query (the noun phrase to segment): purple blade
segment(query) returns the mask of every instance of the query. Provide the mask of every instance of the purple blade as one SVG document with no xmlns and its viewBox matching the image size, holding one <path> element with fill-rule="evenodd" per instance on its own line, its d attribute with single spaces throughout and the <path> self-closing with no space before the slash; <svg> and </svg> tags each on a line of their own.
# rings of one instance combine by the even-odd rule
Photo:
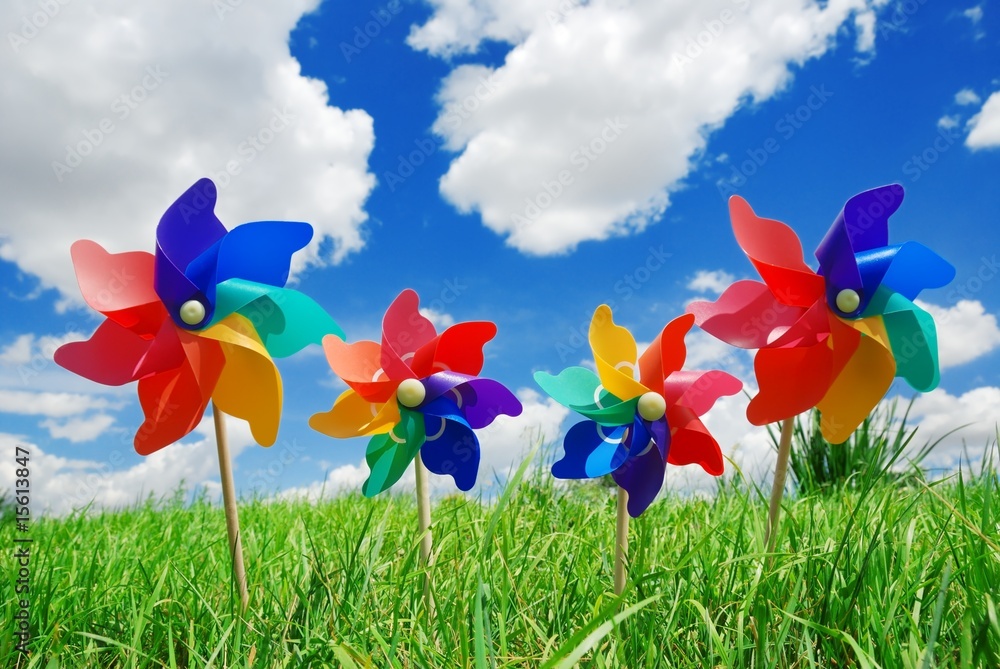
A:
<svg viewBox="0 0 1000 669">
<path fill-rule="evenodd" d="M 166 211 L 158 224 L 156 233 L 157 243 L 165 255 L 175 266 L 184 271 L 190 263 L 226 235 L 226 229 L 215 215 L 214 210 L 217 198 L 217 189 L 211 180 L 202 178 L 178 198 Z"/>
<path fill-rule="evenodd" d="M 862 312 L 871 296 L 865 289 L 859 269 L 856 254 L 886 246 L 888 242 L 888 219 L 899 207 L 903 199 L 903 187 L 893 184 L 866 191 L 854 196 L 847 202 L 817 249 L 816 256 L 820 264 L 820 272 L 826 279 L 826 291 L 828 303 L 835 309 L 837 295 L 843 290 L 848 289 L 858 292 L 862 300 L 857 310 L 843 316 L 853 316 Z"/>
<path fill-rule="evenodd" d="M 627 509 L 630 516 L 634 518 L 642 514 L 657 496 L 662 486 L 665 472 L 665 463 L 652 441 L 648 441 L 645 448 L 640 450 L 635 456 L 630 456 L 624 464 L 611 474 L 618 485 L 627 491 L 629 495 Z"/>
<path fill-rule="evenodd" d="M 519 416 L 522 410 L 521 402 L 502 384 L 491 379 L 479 378 L 453 372 L 440 372 L 432 375 L 423 380 L 427 393 L 425 402 L 443 396 L 447 396 L 457 403 L 463 415 L 473 429 L 489 426 L 498 415 Z"/>
<path fill-rule="evenodd" d="M 670 433 L 667 423 L 666 416 L 653 422 L 642 420 L 642 424 L 657 447 L 660 452 L 663 459 L 666 460 L 669 449 L 670 439 Z"/>
<path fill-rule="evenodd" d="M 211 320 L 214 301 L 206 291 L 186 276 L 185 272 L 192 261 L 211 249 L 226 234 L 226 230 L 214 213 L 218 190 L 210 179 L 201 179 L 177 199 L 167 210 L 157 226 L 155 256 L 154 287 L 177 326 L 187 329 L 197 328 Z M 191 325 L 184 323 L 179 316 L 180 307 L 189 300 L 198 300 L 206 307 L 206 316 L 202 323 Z"/>
</svg>

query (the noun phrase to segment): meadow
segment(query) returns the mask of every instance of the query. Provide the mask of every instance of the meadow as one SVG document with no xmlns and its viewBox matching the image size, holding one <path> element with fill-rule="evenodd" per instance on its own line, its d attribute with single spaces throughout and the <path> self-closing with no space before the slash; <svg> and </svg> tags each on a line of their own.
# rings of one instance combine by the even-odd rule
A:
<svg viewBox="0 0 1000 669">
<path fill-rule="evenodd" d="M 1000 667 L 1000 499 L 996 472 L 960 473 L 936 482 L 875 472 L 844 485 L 786 498 L 775 552 L 765 553 L 766 493 L 736 478 L 708 499 L 667 494 L 632 524 L 630 581 L 621 599 L 613 596 L 612 567 L 615 507 L 613 490 L 594 482 L 557 486 L 541 469 L 525 464 L 490 504 L 456 495 L 440 499 L 434 509 L 435 563 L 431 566 L 437 613 L 429 619 L 423 605 L 415 501 L 406 494 L 367 499 L 355 494 L 318 502 L 246 500 L 240 509 L 251 594 L 250 610 L 241 615 L 231 581 L 223 509 L 206 501 L 162 500 L 111 513 L 81 513 L 34 523 L 31 598 L 32 640 L 28 657 L 17 653 L 7 625 L 0 640 L 0 665 L 8 667 L 476 667 L 881 667 Z M 3 620 L 12 621 L 15 560 L 4 559 Z M 5 517 L 0 536 L 5 546 L 13 546 L 14 522 Z"/>
</svg>

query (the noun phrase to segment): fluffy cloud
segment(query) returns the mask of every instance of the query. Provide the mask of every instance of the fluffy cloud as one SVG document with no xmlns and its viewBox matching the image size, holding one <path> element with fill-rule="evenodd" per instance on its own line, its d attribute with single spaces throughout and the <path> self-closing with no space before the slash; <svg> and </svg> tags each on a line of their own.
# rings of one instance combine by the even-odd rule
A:
<svg viewBox="0 0 1000 669">
<path fill-rule="evenodd" d="M 91 441 L 102 435 L 114 424 L 115 420 L 112 416 L 100 413 L 87 417 L 76 417 L 61 422 L 54 419 L 46 419 L 40 425 L 48 430 L 52 438 L 61 438 L 66 439 L 73 443 L 79 443 Z"/>
<path fill-rule="evenodd" d="M 77 415 L 88 411 L 106 409 L 116 407 L 109 400 L 84 394 L 42 392 L 38 393 L 26 391 L 0 389 L 0 412 L 13 414 L 45 416 L 58 418 Z"/>
<path fill-rule="evenodd" d="M 977 300 L 961 300 L 955 305 L 947 308 L 919 301 L 916 302 L 934 317 L 938 333 L 940 367 L 944 369 L 967 363 L 991 352 L 1000 345 L 1000 329 L 995 315 L 986 313 L 983 304 Z"/>
<path fill-rule="evenodd" d="M 1000 146 L 1000 91 L 993 93 L 986 101 L 979 112 L 969 120 L 968 125 L 969 132 L 965 141 L 966 146 L 974 150 L 988 148 L 994 148 Z"/>
<path fill-rule="evenodd" d="M 319 0 L 232 6 L 193 0 L 147 5 L 122 0 L 104 0 L 98 4 L 54 2 L 50 17 L 34 2 L 8 2 L 0 7 L 0 23 L 13 28 L 0 55 L 5 82 L 0 94 L 6 126 L 18 130 L 0 135 L 0 150 L 6 158 L 0 171 L 0 257 L 77 299 L 68 248 L 79 237 L 92 238 L 115 251 L 151 248 L 154 228 L 165 208 L 200 176 L 213 176 L 220 187 L 219 217 L 230 226 L 253 219 L 309 220 L 319 233 L 307 252 L 296 257 L 298 265 L 334 261 L 362 246 L 363 204 L 375 182 L 366 165 L 374 141 L 372 119 L 363 110 L 344 111 L 330 105 L 324 83 L 303 77 L 288 48 L 289 33 L 304 13 L 314 10 Z"/>
<path fill-rule="evenodd" d="M 723 270 L 698 270 L 695 274 L 689 281 L 687 285 L 687 289 L 700 293 L 704 293 L 708 292 L 716 294 L 720 294 L 730 285 L 734 282 L 735 278 L 733 275 Z"/>
<path fill-rule="evenodd" d="M 955 100 L 956 104 L 964 106 L 968 105 L 979 104 L 981 101 L 980 97 L 971 89 L 966 88 L 959 91 L 955 96 Z"/>
<path fill-rule="evenodd" d="M 455 319 L 451 314 L 431 308 L 420 308 L 419 313 L 430 321 L 439 332 L 455 324 Z"/>
<path fill-rule="evenodd" d="M 911 421 L 918 429 L 914 444 L 915 449 L 926 443 L 941 440 L 923 463 L 925 467 L 949 472 L 961 465 L 978 472 L 985 455 L 990 453 L 996 467 L 997 451 L 995 445 L 990 450 L 989 445 L 995 442 L 998 432 L 997 408 L 1000 404 L 1000 388 L 987 386 L 976 388 L 956 397 L 941 389 L 918 396 L 914 402 L 911 412 Z"/>
<path fill-rule="evenodd" d="M 136 464 L 130 464 L 137 456 L 132 452 L 130 435 L 121 448 L 110 451 L 100 460 L 66 458 L 54 455 L 16 435 L 0 433 L 0 448 L 12 454 L 16 445 L 30 450 L 33 510 L 35 514 L 63 515 L 88 505 L 94 510 L 119 508 L 133 504 L 150 496 L 161 499 L 182 488 L 187 491 L 203 486 L 217 491 L 218 465 L 212 420 L 207 417 L 188 439 L 143 458 Z M 247 423 L 233 419 L 227 422 L 231 457 L 235 460 L 242 451 L 253 443 Z M 0 468 L 0 491 L 14 488 L 14 468 Z"/>
<path fill-rule="evenodd" d="M 789 83 L 791 68 L 832 49 L 844 24 L 856 24 L 862 49 L 875 46 L 866 36 L 873 10 L 864 0 L 749 2 L 745 0 L 716 0 L 698 3 L 667 3 L 657 0 L 529 3 L 492 0 L 434 0 L 435 13 L 427 23 L 411 32 L 410 45 L 443 55 L 474 50 L 482 40 L 503 40 L 515 45 L 497 71 L 480 65 L 460 65 L 446 78 L 438 95 L 442 110 L 433 127 L 450 149 L 460 152 L 440 182 L 441 193 L 461 211 L 479 211 L 483 223 L 525 254 L 563 253 L 584 240 L 598 240 L 643 229 L 665 212 L 671 191 L 688 174 L 711 129 L 720 126 L 747 100 L 765 101 Z M 818 86 L 813 104 L 830 93 Z"/>
</svg>

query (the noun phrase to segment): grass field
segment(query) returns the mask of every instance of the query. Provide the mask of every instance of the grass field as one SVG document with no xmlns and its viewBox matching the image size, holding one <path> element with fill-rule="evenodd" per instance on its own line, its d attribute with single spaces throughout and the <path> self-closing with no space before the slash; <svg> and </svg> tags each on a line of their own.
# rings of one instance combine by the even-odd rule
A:
<svg viewBox="0 0 1000 669">
<path fill-rule="evenodd" d="M 0 664 L 6 667 L 629 667 L 1000 667 L 1000 501 L 996 473 L 935 483 L 892 484 L 879 477 L 855 490 L 787 500 L 776 553 L 762 552 L 766 502 L 758 491 L 733 486 L 710 500 L 667 497 L 632 524 L 631 580 L 621 601 L 612 595 L 612 553 L 615 511 L 612 491 L 591 483 L 556 489 L 546 475 L 515 477 L 500 500 L 486 506 L 457 496 L 441 500 L 434 508 L 436 617 L 428 622 L 422 603 L 422 573 L 417 566 L 416 506 L 409 495 L 370 500 L 353 495 L 318 504 L 247 502 L 240 509 L 251 592 L 250 612 L 242 617 L 234 607 L 222 509 L 203 502 L 150 504 L 121 512 L 41 521 L 33 526 L 31 613 L 34 638 L 30 658 L 17 654 L 11 633 L 15 560 L 4 559 L 3 617 L 8 624 L 0 641 Z M 0 531 L 5 547 L 13 546 L 14 524 L 8 518 Z"/>
</svg>

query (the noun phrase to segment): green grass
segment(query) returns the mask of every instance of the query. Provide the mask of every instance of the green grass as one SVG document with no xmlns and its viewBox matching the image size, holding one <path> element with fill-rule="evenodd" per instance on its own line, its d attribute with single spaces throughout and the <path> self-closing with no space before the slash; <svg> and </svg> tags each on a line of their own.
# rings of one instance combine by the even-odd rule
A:
<svg viewBox="0 0 1000 669">
<path fill-rule="evenodd" d="M 0 665 L 7 667 L 571 667 L 1000 667 L 1000 501 L 996 473 L 904 486 L 877 479 L 865 487 L 786 500 L 776 554 L 762 552 L 766 503 L 757 492 L 732 485 L 712 499 L 666 497 L 631 525 L 631 580 L 621 601 L 611 593 L 614 497 L 594 483 L 556 489 L 545 474 L 508 487 L 501 500 L 489 506 L 454 495 L 434 506 L 436 617 L 429 621 L 422 605 L 415 504 L 408 496 L 367 499 L 354 495 L 320 503 L 247 501 L 240 510 L 251 591 L 251 611 L 242 617 L 234 607 L 223 512 L 207 503 L 146 505 L 116 513 L 39 521 L 33 528 L 32 655 L 20 658 L 6 626 L 0 639 Z M 12 620 L 15 561 L 4 558 L 3 620 Z M 3 545 L 11 547 L 16 532 L 9 521 L 0 530 Z"/>
</svg>

